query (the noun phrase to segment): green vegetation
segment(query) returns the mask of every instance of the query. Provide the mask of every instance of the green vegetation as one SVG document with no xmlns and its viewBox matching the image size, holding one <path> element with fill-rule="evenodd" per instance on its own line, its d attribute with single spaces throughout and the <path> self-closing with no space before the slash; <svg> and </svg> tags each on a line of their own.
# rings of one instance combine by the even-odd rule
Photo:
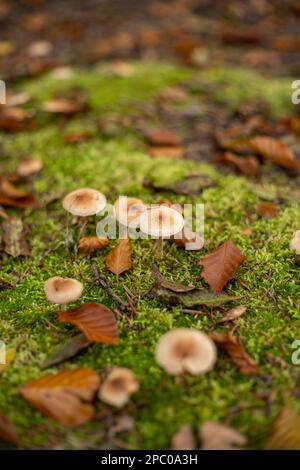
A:
<svg viewBox="0 0 300 470">
<path fill-rule="evenodd" d="M 14 421 L 25 446 L 29 448 L 60 446 L 67 448 L 90 448 L 103 443 L 104 420 L 99 418 L 75 431 L 67 431 L 44 417 L 20 397 L 17 387 L 48 372 L 56 372 L 56 368 L 42 369 L 41 365 L 54 349 L 73 334 L 75 328 L 58 323 L 56 307 L 48 303 L 43 293 L 43 282 L 51 276 L 58 275 L 77 278 L 85 284 L 84 297 L 75 306 L 92 299 L 115 309 L 114 301 L 99 287 L 93 285 L 92 262 L 105 273 L 120 296 L 124 296 L 123 285 L 127 285 L 139 299 L 136 305 L 138 312 L 131 327 L 124 316 L 119 318 L 120 346 L 94 345 L 78 357 L 65 363 L 62 367 L 88 366 L 99 372 L 106 366 L 119 365 L 131 368 L 140 380 L 140 390 L 134 397 L 128 411 L 136 420 L 136 430 L 119 438 L 130 448 L 166 448 L 180 425 L 190 423 L 196 430 L 204 420 L 213 419 L 222 422 L 231 417 L 233 426 L 248 436 L 250 448 L 262 448 L 271 423 L 286 401 L 296 405 L 296 390 L 299 385 L 299 371 L 291 362 L 291 342 L 299 337 L 300 313 L 299 268 L 289 247 L 289 241 L 294 230 L 299 229 L 300 211 L 299 203 L 285 174 L 280 171 L 258 183 L 232 174 L 228 175 L 211 165 L 186 160 L 154 159 L 148 155 L 137 132 L 133 131 L 107 137 L 96 130 L 96 121 L 111 110 L 126 114 L 136 112 L 160 90 L 171 84 L 197 80 L 189 71 L 172 66 L 147 64 L 135 67 L 135 73 L 127 78 L 112 77 L 105 68 L 89 72 L 74 72 L 72 79 L 58 82 L 49 76 L 17 85 L 31 94 L 35 100 L 27 106 L 38 106 L 57 90 L 62 92 L 75 85 L 88 91 L 92 111 L 86 116 L 78 116 L 62 129 L 56 118 L 41 118 L 43 125 L 34 132 L 0 136 L 4 146 L 2 172 L 13 171 L 23 155 L 32 154 L 44 161 L 43 171 L 26 186 L 26 190 L 37 192 L 42 208 L 24 213 L 24 222 L 30 229 L 31 254 L 27 259 L 6 257 L 1 262 L 1 279 L 16 285 L 0 292 L 0 336 L 8 346 L 18 348 L 16 358 L 0 376 L 0 409 Z M 132 241 L 133 269 L 120 276 L 119 281 L 107 272 L 104 260 L 109 248 L 89 258 L 75 252 L 66 241 L 68 218 L 61 205 L 61 197 L 70 190 L 85 186 L 93 187 L 105 193 L 111 203 L 121 194 L 141 197 L 147 204 L 165 197 L 180 203 L 204 202 L 206 215 L 205 230 L 208 246 L 200 252 L 190 253 L 165 242 L 165 256 L 159 268 L 169 279 L 204 286 L 198 261 L 203 254 L 230 238 L 244 251 L 246 260 L 227 289 L 228 293 L 240 297 L 239 303 L 247 306 L 247 311 L 238 321 L 238 332 L 249 352 L 260 364 L 260 376 L 250 378 L 242 375 L 228 357 L 220 352 L 215 370 L 200 377 L 172 378 L 156 365 L 153 354 L 155 345 L 161 334 L 174 327 L 184 326 L 198 328 L 208 332 L 215 328 L 215 319 L 221 319 L 228 306 L 211 310 L 205 308 L 196 316 L 181 313 L 181 307 L 172 307 L 142 295 L 153 283 L 150 268 L 154 258 L 152 241 Z M 267 97 L 276 116 L 286 114 L 289 95 L 286 79 L 273 81 L 250 73 L 212 71 L 196 73 L 201 83 L 221 83 L 215 98 L 219 103 L 223 85 L 228 100 L 236 105 L 253 91 L 255 95 L 266 91 L 266 83 L 270 88 Z M 166 193 L 153 193 L 142 186 L 143 177 L 150 176 L 161 182 L 179 180 L 193 170 L 214 176 L 218 183 L 216 187 L 205 190 L 201 196 L 176 196 Z M 262 194 L 271 199 L 278 191 L 282 199 L 280 215 L 273 220 L 262 220 L 255 211 Z M 94 136 L 87 142 L 74 145 L 65 145 L 62 134 L 74 130 L 90 130 Z M 191 102 L 201 104 L 204 92 L 193 93 Z M 70 225 L 69 229 L 74 241 L 78 235 L 78 227 Z M 251 225 L 252 236 L 242 235 L 241 230 Z M 99 402 L 96 407 L 99 412 L 109 407 Z M 91 235 L 95 230 L 96 219 L 88 228 Z M 54 330 L 46 320 L 59 328 Z"/>
</svg>

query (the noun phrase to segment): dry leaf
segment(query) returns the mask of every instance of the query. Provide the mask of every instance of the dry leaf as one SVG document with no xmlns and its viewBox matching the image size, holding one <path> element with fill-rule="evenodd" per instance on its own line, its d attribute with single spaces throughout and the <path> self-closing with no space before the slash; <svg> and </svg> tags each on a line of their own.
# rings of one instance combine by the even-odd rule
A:
<svg viewBox="0 0 300 470">
<path fill-rule="evenodd" d="M 100 384 L 99 376 L 95 372 L 88 368 L 79 368 L 74 370 L 65 370 L 55 374 L 50 374 L 36 380 L 32 381 L 21 388 L 20 392 L 23 397 L 37 408 L 42 413 L 60 422 L 62 425 L 70 427 L 82 425 L 91 419 L 94 415 L 94 408 L 90 403 L 93 399 L 96 392 Z"/>
<path fill-rule="evenodd" d="M 8 179 L 2 178 L 0 181 L 0 204 L 4 206 L 14 207 L 21 208 L 33 208 L 37 206 L 37 201 L 35 197 L 24 192 L 16 188 Z"/>
<path fill-rule="evenodd" d="M 3 235 L 4 249 L 6 253 L 14 257 L 21 256 L 27 256 L 30 252 L 29 246 L 26 240 L 26 236 L 27 230 L 23 226 L 22 220 L 17 217 L 10 217 L 2 222 Z"/>
<path fill-rule="evenodd" d="M 214 332 L 210 333 L 210 336 L 214 342 L 218 345 L 229 355 L 232 360 L 237 366 L 241 372 L 245 375 L 254 375 L 258 373 L 258 365 L 254 359 L 249 356 L 244 347 L 241 341 L 240 341 L 234 336 L 232 331 L 227 331 L 222 333 Z"/>
<path fill-rule="evenodd" d="M 94 342 L 112 344 L 118 344 L 118 331 L 116 318 L 111 310 L 104 305 L 91 302 L 87 303 L 80 306 L 80 307 L 60 312 L 58 317 L 60 321 L 72 324 L 76 326 L 83 331 L 87 339 Z"/>
<path fill-rule="evenodd" d="M 178 135 L 171 131 L 164 129 L 166 130 L 162 130 L 149 133 L 146 136 L 147 141 L 152 145 L 158 146 L 161 147 L 167 147 L 171 146 L 178 147 L 181 145 L 181 140 L 178 136 Z"/>
<path fill-rule="evenodd" d="M 107 237 L 90 236 L 88 237 L 84 237 L 79 240 L 79 250 L 84 253 L 89 255 L 94 252 L 102 249 L 109 245 L 109 241 Z"/>
<path fill-rule="evenodd" d="M 248 141 L 248 143 L 252 150 L 263 157 L 268 159 L 285 168 L 300 171 L 300 163 L 296 160 L 292 149 L 284 142 L 270 137 L 264 136 L 259 136 L 253 138 Z"/>
<path fill-rule="evenodd" d="M 2 441 L 14 444 L 15 445 L 19 445 L 19 440 L 13 423 L 4 415 L 0 412 L 0 442 L 2 439 Z"/>
<path fill-rule="evenodd" d="M 151 291 L 151 295 L 153 298 L 157 298 L 170 304 L 179 304 L 183 305 L 188 308 L 191 308 L 196 306 L 203 305 L 210 307 L 213 307 L 221 305 L 225 303 L 233 301 L 237 299 L 236 297 L 230 296 L 224 293 L 217 293 L 210 291 L 206 289 L 201 289 L 195 288 L 187 292 L 177 292 L 173 290 L 169 289 L 158 284 L 153 287 Z"/>
<path fill-rule="evenodd" d="M 62 363 L 63 362 L 74 357 L 82 351 L 88 348 L 92 344 L 91 340 L 90 342 L 82 332 L 68 340 L 61 346 L 43 363 L 42 367 L 45 368 Z"/>
<path fill-rule="evenodd" d="M 183 425 L 175 434 L 172 439 L 171 448 L 173 450 L 195 450 L 197 449 L 196 444 L 196 440 L 193 431 L 192 427 L 189 425 Z"/>
<path fill-rule="evenodd" d="M 223 323 L 234 320 L 242 315 L 246 312 L 246 307 L 242 305 L 235 307 L 228 311 L 226 315 L 220 320 L 216 323 Z"/>
<path fill-rule="evenodd" d="M 233 278 L 238 268 L 244 262 L 245 257 L 241 250 L 234 245 L 230 240 L 225 242 L 217 248 L 203 257 L 200 261 L 200 265 L 202 265 L 204 269 L 202 271 L 201 275 L 209 285 L 211 289 L 217 292 L 221 292 L 226 283 Z"/>
<path fill-rule="evenodd" d="M 206 421 L 200 429 L 200 436 L 202 444 L 201 449 L 204 450 L 238 450 L 237 446 L 243 446 L 246 444 L 247 440 L 244 435 L 228 426 L 224 425 L 211 421 Z"/>
<path fill-rule="evenodd" d="M 280 207 L 278 205 L 271 202 L 262 202 L 258 205 L 257 210 L 258 214 L 264 218 L 265 219 L 270 219 L 274 218 L 278 215 L 280 211 Z"/>
<path fill-rule="evenodd" d="M 180 146 L 156 146 L 154 147 L 150 147 L 148 150 L 150 154 L 151 155 L 155 157 L 158 156 L 173 158 L 180 158 L 184 155 L 184 151 L 182 147 Z"/>
<path fill-rule="evenodd" d="M 85 142 L 90 140 L 92 136 L 91 133 L 87 132 L 76 132 L 78 133 L 73 133 L 65 134 L 64 137 L 64 142 L 71 144 Z"/>
<path fill-rule="evenodd" d="M 254 176 L 254 177 L 258 175 L 260 171 L 260 165 L 258 159 L 254 156 L 239 157 L 234 154 L 230 152 L 226 152 L 222 155 L 217 157 L 215 161 L 220 164 L 231 165 L 238 169 L 243 175 L 248 176 Z"/>
<path fill-rule="evenodd" d="M 214 186 L 215 182 L 210 176 L 202 174 L 194 174 L 186 177 L 182 180 L 177 182 L 164 185 L 159 185 L 155 183 L 148 178 L 145 178 L 143 182 L 143 186 L 159 192 L 164 191 L 172 192 L 176 194 L 191 195 L 196 195 L 201 193 L 205 189 Z"/>
<path fill-rule="evenodd" d="M 106 264 L 109 270 L 118 276 L 125 271 L 129 270 L 132 266 L 131 252 L 130 247 L 130 242 L 128 238 L 119 241 L 119 243 L 110 251 L 106 257 Z"/>
<path fill-rule="evenodd" d="M 271 434 L 267 442 L 266 448 L 269 450 L 300 450 L 300 416 L 292 409 L 287 407 L 282 410 L 279 416 L 276 420 L 273 425 Z"/>
<path fill-rule="evenodd" d="M 156 279 L 159 285 L 174 292 L 187 292 L 195 289 L 195 287 L 193 286 L 186 286 L 182 284 L 169 281 L 161 274 L 156 265 L 152 265 L 152 274 Z"/>
</svg>

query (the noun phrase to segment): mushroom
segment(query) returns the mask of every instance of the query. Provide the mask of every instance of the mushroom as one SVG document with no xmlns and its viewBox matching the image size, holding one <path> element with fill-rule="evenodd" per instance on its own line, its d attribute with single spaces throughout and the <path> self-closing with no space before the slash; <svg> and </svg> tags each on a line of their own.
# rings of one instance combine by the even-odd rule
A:
<svg viewBox="0 0 300 470">
<path fill-rule="evenodd" d="M 132 228 L 138 228 L 141 214 L 148 208 L 143 202 L 143 201 L 137 198 L 124 196 L 120 196 L 114 205 L 114 214 L 116 219 L 122 224 L 127 227 Z"/>
<path fill-rule="evenodd" d="M 29 158 L 24 160 L 18 165 L 18 166 L 16 170 L 17 175 L 25 178 L 36 174 L 42 169 L 43 164 L 41 160 L 33 158 Z"/>
<path fill-rule="evenodd" d="M 119 367 L 115 367 L 109 374 L 103 384 L 99 391 L 99 398 L 103 401 L 118 408 L 123 407 L 129 400 L 131 395 L 138 390 L 139 384 L 135 376 L 131 370 L 127 368 Z"/>
<path fill-rule="evenodd" d="M 290 242 L 290 248 L 295 251 L 297 255 L 300 255 L 300 230 L 296 230 L 298 231 L 295 231 L 292 238 Z"/>
<path fill-rule="evenodd" d="M 176 210 L 171 208 L 164 205 L 156 205 L 143 212 L 140 217 L 140 227 L 141 231 L 157 239 L 159 252 L 159 257 L 162 258 L 163 250 L 163 238 L 169 238 L 182 230 L 184 226 L 184 220 L 182 215 Z"/>
<path fill-rule="evenodd" d="M 204 373 L 213 369 L 217 356 L 215 344 L 205 333 L 192 329 L 184 328 L 180 328 L 169 331 L 160 338 L 156 346 L 155 354 L 157 363 L 167 371 L 170 375 L 177 375 L 184 372 L 188 372 L 194 375 L 198 375 Z"/>
<path fill-rule="evenodd" d="M 83 290 L 83 285 L 78 281 L 74 279 L 70 278 L 64 278 L 56 276 L 47 280 L 44 285 L 44 290 L 47 298 L 51 303 L 60 304 L 63 311 L 67 304 L 78 299 L 82 296 Z"/>
<path fill-rule="evenodd" d="M 105 208 L 106 204 L 106 199 L 105 195 L 98 191 L 94 189 L 86 188 L 82 188 L 77 190 L 73 191 L 65 196 L 63 200 L 63 206 L 65 210 L 72 214 L 76 216 L 83 217 L 87 217 L 96 214 L 100 212 Z M 79 240 L 86 225 L 86 220 L 82 225 L 79 235 Z"/>
</svg>

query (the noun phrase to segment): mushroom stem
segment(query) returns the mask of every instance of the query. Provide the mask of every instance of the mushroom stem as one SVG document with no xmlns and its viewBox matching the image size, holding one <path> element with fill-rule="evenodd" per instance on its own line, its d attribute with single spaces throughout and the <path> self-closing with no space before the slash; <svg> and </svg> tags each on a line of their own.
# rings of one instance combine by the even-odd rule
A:
<svg viewBox="0 0 300 470">
<path fill-rule="evenodd" d="M 160 260 L 164 259 L 163 258 L 163 239 L 164 238 L 160 237 L 156 240 L 157 259 L 158 258 Z"/>
<path fill-rule="evenodd" d="M 60 309 L 61 311 L 65 311 L 67 306 L 67 304 L 61 304 Z"/>
<path fill-rule="evenodd" d="M 78 240 L 79 241 L 82 237 L 82 236 L 84 233 L 86 227 L 88 223 L 88 218 L 84 218 L 82 224 L 81 222 L 81 227 L 79 231 Z"/>
</svg>

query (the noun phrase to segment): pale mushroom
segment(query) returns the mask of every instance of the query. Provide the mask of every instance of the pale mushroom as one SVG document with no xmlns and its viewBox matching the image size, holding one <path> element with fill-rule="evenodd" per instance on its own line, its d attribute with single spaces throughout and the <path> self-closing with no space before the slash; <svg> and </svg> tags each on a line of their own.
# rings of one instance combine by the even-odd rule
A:
<svg viewBox="0 0 300 470">
<path fill-rule="evenodd" d="M 290 242 L 290 248 L 295 251 L 297 255 L 300 255 L 300 230 L 296 230 L 298 231 L 295 231 L 292 238 Z"/>
<path fill-rule="evenodd" d="M 23 160 L 18 166 L 16 170 L 17 175 L 25 178 L 38 173 L 42 168 L 43 164 L 41 160 L 33 158 L 29 158 L 24 160 Z"/>
<path fill-rule="evenodd" d="M 74 279 L 70 278 L 64 278 L 56 276 L 47 280 L 44 285 L 44 290 L 47 298 L 51 303 L 60 304 L 63 311 L 66 305 L 67 304 L 78 299 L 82 296 L 83 290 L 83 285 L 78 281 Z"/>
<path fill-rule="evenodd" d="M 164 205 L 159 205 L 157 206 L 153 206 L 146 211 L 141 214 L 140 219 L 140 227 L 141 231 L 155 238 L 157 238 L 160 258 L 162 257 L 163 249 L 163 238 L 169 238 L 182 230 L 184 226 L 184 220 L 182 215 L 176 210 L 171 208 Z"/>
<path fill-rule="evenodd" d="M 155 354 L 157 363 L 167 371 L 170 375 L 176 375 L 188 372 L 194 375 L 198 375 L 204 373 L 213 369 L 217 356 L 215 344 L 205 333 L 194 329 L 182 328 L 169 331 L 160 338 L 156 346 Z"/>
<path fill-rule="evenodd" d="M 135 393 L 139 389 L 139 384 L 135 376 L 131 370 L 127 368 L 115 367 L 109 374 L 103 384 L 99 391 L 99 398 L 103 401 L 118 408 L 120 408 L 127 404 L 130 398 L 131 394 Z"/>
<path fill-rule="evenodd" d="M 114 214 L 116 219 L 123 225 L 130 228 L 139 228 L 139 222 L 141 214 L 148 208 L 143 202 L 143 201 L 137 198 L 124 196 L 120 196 L 114 205 Z"/>
</svg>

